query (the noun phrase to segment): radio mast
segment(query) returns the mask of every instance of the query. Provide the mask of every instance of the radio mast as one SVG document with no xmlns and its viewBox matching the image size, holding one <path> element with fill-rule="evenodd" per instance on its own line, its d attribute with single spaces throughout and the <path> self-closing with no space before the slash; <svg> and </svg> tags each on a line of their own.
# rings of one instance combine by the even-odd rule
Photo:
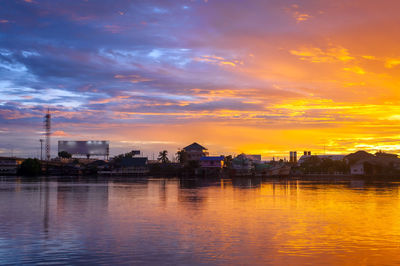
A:
<svg viewBox="0 0 400 266">
<path fill-rule="evenodd" d="M 46 160 L 49 161 L 50 159 L 50 144 L 51 126 L 51 117 L 49 109 L 49 107 L 46 114 L 44 117 L 44 121 L 45 137 L 45 144 Z"/>
</svg>

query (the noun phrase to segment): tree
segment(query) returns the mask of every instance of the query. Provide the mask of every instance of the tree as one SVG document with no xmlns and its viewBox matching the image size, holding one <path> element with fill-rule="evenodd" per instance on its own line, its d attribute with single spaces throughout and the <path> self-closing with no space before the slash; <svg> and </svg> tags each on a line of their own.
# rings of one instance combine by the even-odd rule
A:
<svg viewBox="0 0 400 266">
<path fill-rule="evenodd" d="M 304 173 L 309 174 L 319 174 L 323 173 L 324 174 L 345 173 L 349 172 L 349 168 L 345 160 L 333 160 L 329 158 L 321 158 L 317 156 L 312 156 L 304 160 L 300 167 L 301 167 Z"/>
<path fill-rule="evenodd" d="M 232 155 L 229 155 L 225 157 L 224 160 L 224 166 L 228 168 L 231 167 L 233 158 Z"/>
<path fill-rule="evenodd" d="M 163 163 L 167 163 L 169 162 L 168 155 L 168 151 L 166 150 L 161 151 L 159 152 L 158 161 L 162 162 Z"/>
<path fill-rule="evenodd" d="M 130 158 L 134 157 L 134 155 L 133 151 L 123 154 L 120 154 L 114 157 L 113 160 L 117 161 L 121 161 L 124 158 Z"/>
<path fill-rule="evenodd" d="M 68 159 L 72 157 L 72 155 L 66 151 L 60 151 L 59 153 L 58 151 L 58 155 L 60 158 L 64 158 Z"/>
<path fill-rule="evenodd" d="M 176 154 L 176 159 L 182 164 L 186 163 L 187 161 L 187 154 L 185 150 L 179 150 Z"/>
<path fill-rule="evenodd" d="M 21 165 L 20 168 L 20 174 L 27 176 L 35 176 L 41 174 L 41 164 L 39 160 L 37 159 L 33 159 L 29 158 L 25 160 L 24 160 Z"/>
<path fill-rule="evenodd" d="M 111 164 L 115 166 L 115 165 L 117 166 L 121 164 L 123 159 L 126 158 L 132 158 L 134 156 L 133 152 L 127 152 L 129 153 L 120 154 L 116 156 L 112 159 Z"/>
</svg>

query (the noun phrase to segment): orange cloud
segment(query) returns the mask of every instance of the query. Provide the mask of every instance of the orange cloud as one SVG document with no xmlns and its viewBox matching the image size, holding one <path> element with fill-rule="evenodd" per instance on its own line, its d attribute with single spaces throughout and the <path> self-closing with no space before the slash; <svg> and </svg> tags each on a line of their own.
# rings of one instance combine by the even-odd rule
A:
<svg viewBox="0 0 400 266">
<path fill-rule="evenodd" d="M 355 59 L 349 53 L 347 49 L 340 46 L 332 47 L 325 50 L 317 47 L 304 47 L 298 50 L 290 50 L 290 53 L 297 56 L 302 60 L 311 62 L 316 63 L 331 63 L 341 61 L 345 62 Z"/>
<path fill-rule="evenodd" d="M 61 130 L 58 130 L 54 132 L 53 131 L 52 136 L 57 137 L 62 137 L 71 136 L 65 132 Z"/>
<path fill-rule="evenodd" d="M 400 58 L 388 58 L 390 59 L 386 59 L 385 63 L 385 67 L 388 68 L 393 68 L 399 65 L 400 65 Z"/>
<path fill-rule="evenodd" d="M 115 97 L 103 99 L 91 101 L 90 100 L 89 104 L 104 104 L 112 102 L 120 102 L 124 100 L 124 99 L 128 99 L 131 97 L 129 96 L 117 96 Z"/>
<path fill-rule="evenodd" d="M 342 69 L 349 72 L 352 72 L 357 74 L 364 75 L 366 73 L 361 67 L 357 66 L 351 66 L 353 67 L 347 67 Z"/>
<path fill-rule="evenodd" d="M 228 65 L 234 67 L 235 67 L 239 64 L 243 64 L 243 62 L 238 60 L 228 60 L 222 57 L 213 55 L 203 55 L 203 56 L 192 58 L 195 61 L 199 62 L 203 62 L 220 65 Z"/>
<path fill-rule="evenodd" d="M 294 18 L 296 19 L 297 23 L 298 23 L 309 20 L 311 17 L 312 19 L 312 16 L 308 14 L 302 13 L 296 11 L 294 14 Z"/>
</svg>

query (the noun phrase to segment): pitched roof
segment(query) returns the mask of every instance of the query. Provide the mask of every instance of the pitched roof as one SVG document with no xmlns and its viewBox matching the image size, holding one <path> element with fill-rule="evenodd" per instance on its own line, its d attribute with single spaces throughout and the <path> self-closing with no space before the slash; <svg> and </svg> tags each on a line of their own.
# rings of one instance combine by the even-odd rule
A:
<svg viewBox="0 0 400 266">
<path fill-rule="evenodd" d="M 366 162 L 377 165 L 388 165 L 393 163 L 398 164 L 400 164 L 400 157 L 399 159 L 396 155 L 388 154 L 379 154 L 376 156 L 372 154 L 368 153 L 364 151 L 359 151 L 346 156 L 346 157 L 349 161 L 350 165 L 363 163 Z"/>
<path fill-rule="evenodd" d="M 192 144 L 188 146 L 183 148 L 185 151 L 194 150 L 206 150 L 208 149 L 204 147 L 195 142 L 193 143 Z"/>
<path fill-rule="evenodd" d="M 373 158 L 376 157 L 372 154 L 365 151 L 358 151 L 354 153 L 352 153 L 344 157 L 350 161 L 354 160 L 367 159 Z"/>
</svg>

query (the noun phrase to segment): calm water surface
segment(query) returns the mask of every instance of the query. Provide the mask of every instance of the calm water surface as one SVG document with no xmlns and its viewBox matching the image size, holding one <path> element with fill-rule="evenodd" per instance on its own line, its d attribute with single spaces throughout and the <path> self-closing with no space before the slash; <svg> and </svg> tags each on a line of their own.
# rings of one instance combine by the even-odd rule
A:
<svg viewBox="0 0 400 266">
<path fill-rule="evenodd" d="M 106 264 L 144 265 L 207 264 L 219 265 L 234 264 L 244 265 L 267 264 L 291 265 L 308 264 L 340 265 L 347 264 L 393 265 L 400 264 L 400 183 L 392 182 L 337 181 L 289 181 L 250 179 L 234 180 L 207 180 L 151 179 L 110 181 L 88 180 L 69 180 L 31 181 L 23 179 L 0 178 L 0 264 Z"/>
</svg>

